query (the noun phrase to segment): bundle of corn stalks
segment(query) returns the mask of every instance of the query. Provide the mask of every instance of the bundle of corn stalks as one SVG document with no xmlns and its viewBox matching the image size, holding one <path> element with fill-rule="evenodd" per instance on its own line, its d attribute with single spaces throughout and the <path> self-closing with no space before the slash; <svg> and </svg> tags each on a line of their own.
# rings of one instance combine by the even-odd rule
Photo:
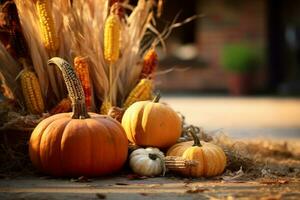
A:
<svg viewBox="0 0 300 200">
<path fill-rule="evenodd" d="M 15 29 L 22 33 L 20 37 L 24 39 L 27 55 L 23 54 L 11 55 L 5 45 L 0 44 L 0 51 L 1 57 L 0 61 L 1 87 L 5 96 L 16 102 L 16 107 L 23 113 L 39 115 L 46 113 L 54 114 L 58 112 L 65 112 L 70 110 L 70 102 L 67 98 L 67 92 L 60 73 L 54 68 L 47 66 L 47 61 L 54 56 L 62 57 L 70 63 L 74 63 L 74 68 L 84 88 L 86 102 L 89 110 L 95 112 L 108 113 L 110 107 L 115 106 L 126 108 L 136 101 L 152 99 L 153 79 L 157 65 L 157 56 L 154 48 L 167 37 L 172 28 L 179 27 L 175 23 L 161 33 L 155 28 L 155 17 L 161 14 L 162 0 L 139 0 L 136 6 L 131 5 L 125 0 L 79 0 L 75 1 L 63 0 L 34 0 L 30 1 L 16 0 L 7 0 L 6 5 L 15 5 L 19 27 Z M 4 16 L 11 14 L 6 12 Z"/>
</svg>

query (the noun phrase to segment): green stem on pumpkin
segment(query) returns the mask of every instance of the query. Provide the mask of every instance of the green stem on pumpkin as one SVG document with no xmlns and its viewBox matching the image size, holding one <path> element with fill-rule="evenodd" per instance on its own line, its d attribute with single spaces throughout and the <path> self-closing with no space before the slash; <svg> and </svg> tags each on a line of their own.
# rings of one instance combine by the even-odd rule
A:
<svg viewBox="0 0 300 200">
<path fill-rule="evenodd" d="M 163 168 L 162 172 L 162 176 L 165 176 L 166 168 L 164 159 L 161 155 L 152 153 L 149 153 L 148 155 L 150 159 L 155 160 L 158 158 L 160 160 L 162 168 Z"/>
<path fill-rule="evenodd" d="M 158 92 L 155 97 L 152 101 L 154 103 L 158 103 L 161 97 L 161 96 L 160 92 Z"/>
<path fill-rule="evenodd" d="M 149 158 L 153 160 L 156 160 L 158 157 L 156 154 L 150 153 L 149 154 Z"/>
<path fill-rule="evenodd" d="M 194 142 L 193 146 L 196 146 L 201 147 L 202 146 L 199 139 L 196 134 L 196 131 L 194 126 L 190 126 L 188 129 L 188 132 L 192 135 Z"/>
<path fill-rule="evenodd" d="M 73 68 L 68 62 L 61 58 L 57 57 L 53 57 L 48 61 L 48 65 L 53 64 L 55 65 L 61 70 L 63 77 L 65 83 L 68 91 L 69 96 L 72 102 L 72 106 L 73 114 L 72 118 L 75 119 L 81 119 L 90 118 L 89 114 L 88 114 L 85 102 L 85 98 L 83 88 Z"/>
</svg>

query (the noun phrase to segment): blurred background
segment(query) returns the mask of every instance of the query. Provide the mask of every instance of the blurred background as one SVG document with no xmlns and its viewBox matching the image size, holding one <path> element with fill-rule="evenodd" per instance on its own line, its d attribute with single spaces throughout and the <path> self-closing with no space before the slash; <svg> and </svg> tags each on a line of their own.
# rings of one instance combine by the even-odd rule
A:
<svg viewBox="0 0 300 200">
<path fill-rule="evenodd" d="M 300 95 L 300 2 L 289 0 L 284 1 L 270 0 L 244 0 L 240 1 L 230 0 L 190 0 L 186 1 L 172 0 L 166 0 L 161 22 L 162 26 L 173 20 L 177 14 L 180 21 L 197 14 L 204 15 L 197 19 L 173 31 L 167 42 L 167 53 L 160 53 L 161 60 L 160 64 L 161 70 L 173 66 L 174 70 L 166 75 L 159 77 L 158 84 L 160 89 L 169 92 L 188 92 L 242 95 L 247 94 L 296 95 Z"/>
<path fill-rule="evenodd" d="M 186 115 L 187 121 L 203 127 L 213 132 L 220 129 L 233 137 L 242 138 L 264 137 L 281 138 L 300 138 L 300 11 L 300 1 L 287 0 L 283 1 L 277 0 L 190 0 L 186 1 L 172 0 L 166 0 L 162 17 L 159 23 L 162 28 L 177 15 L 180 22 L 194 15 L 201 15 L 197 19 L 174 30 L 166 42 L 166 52 L 160 51 L 160 72 L 173 68 L 167 73 L 158 75 L 156 80 L 157 88 L 165 94 L 165 100 L 178 110 Z"/>
</svg>

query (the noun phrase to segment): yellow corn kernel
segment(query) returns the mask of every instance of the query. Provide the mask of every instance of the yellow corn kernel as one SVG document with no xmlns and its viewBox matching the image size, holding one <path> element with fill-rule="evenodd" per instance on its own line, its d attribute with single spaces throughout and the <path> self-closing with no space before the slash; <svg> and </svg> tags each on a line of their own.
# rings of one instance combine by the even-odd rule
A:
<svg viewBox="0 0 300 200">
<path fill-rule="evenodd" d="M 105 99 L 102 104 L 100 111 L 100 114 L 107 115 L 109 111 L 112 106 L 112 104 L 106 99 Z"/>
<path fill-rule="evenodd" d="M 110 63 L 114 63 L 118 60 L 119 56 L 119 50 L 120 46 L 119 42 L 120 38 L 120 23 L 119 16 L 115 13 L 114 12 L 116 8 L 115 7 L 116 4 L 115 4 L 111 7 L 111 11 L 110 14 L 106 20 L 105 22 L 104 33 L 104 57 L 106 61 Z"/>
<path fill-rule="evenodd" d="M 149 79 L 144 79 L 146 78 L 142 79 L 139 82 L 135 87 L 130 93 L 123 105 L 123 106 L 125 109 L 127 108 L 134 103 L 138 101 L 143 101 L 152 99 L 152 93 L 153 81 Z"/>
<path fill-rule="evenodd" d="M 143 59 L 143 67 L 141 72 L 140 79 L 147 78 L 151 78 L 152 75 L 157 66 L 158 63 L 157 54 L 154 48 L 150 48 L 152 49 L 148 50 Z"/>
<path fill-rule="evenodd" d="M 88 58 L 86 57 L 85 57 L 78 56 L 74 58 L 74 69 L 82 85 L 84 92 L 86 105 L 88 110 L 90 110 L 91 106 L 92 96 L 92 92 L 90 79 L 89 68 Z"/>
<path fill-rule="evenodd" d="M 33 114 L 39 114 L 43 113 L 44 109 L 44 104 L 40 87 L 38 80 L 34 72 L 31 71 L 27 69 L 25 69 L 21 72 L 20 76 L 21 84 L 23 95 L 25 99 L 26 106 L 29 112 Z"/>
<path fill-rule="evenodd" d="M 51 1 L 43 0 L 37 0 L 36 2 L 37 14 L 38 12 L 40 30 L 42 33 L 42 37 L 45 48 L 52 51 L 56 51 L 58 49 L 59 45 L 59 40 L 55 30 L 54 22 L 52 14 L 50 9 L 50 5 Z"/>
<path fill-rule="evenodd" d="M 60 113 L 68 112 L 71 111 L 72 107 L 72 103 L 70 98 L 69 97 L 62 99 L 54 108 L 53 107 L 49 113 L 52 115 Z"/>
</svg>

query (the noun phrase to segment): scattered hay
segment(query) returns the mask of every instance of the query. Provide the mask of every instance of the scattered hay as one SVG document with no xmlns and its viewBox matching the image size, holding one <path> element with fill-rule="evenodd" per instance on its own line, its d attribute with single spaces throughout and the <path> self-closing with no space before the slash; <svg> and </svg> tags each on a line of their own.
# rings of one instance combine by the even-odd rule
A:
<svg viewBox="0 0 300 200">
<path fill-rule="evenodd" d="M 32 131 L 35 126 L 46 116 L 30 115 L 22 115 L 21 113 L 15 112 L 7 102 L 1 102 L 0 105 L 0 178 L 12 177 L 27 174 L 31 174 L 34 170 L 29 159 L 28 152 L 28 142 Z"/>
<path fill-rule="evenodd" d="M 244 171 L 254 177 L 274 177 L 281 176 L 296 177 L 300 177 L 300 153 L 299 144 L 295 141 L 281 141 L 261 139 L 256 139 L 243 141 L 243 142 L 230 139 L 230 138 L 223 134 L 218 134 L 220 135 L 215 136 L 213 142 L 221 146 L 224 150 L 228 158 L 228 162 L 227 169 L 233 171 L 237 170 L 237 168 L 242 166 Z"/>
<path fill-rule="evenodd" d="M 0 144 L 0 177 L 2 178 L 13 177 L 17 176 L 22 175 L 32 174 L 35 170 L 31 164 L 28 153 L 28 133 L 24 132 L 25 136 L 17 138 L 12 142 L 10 138 L 8 138 L 6 134 L 1 131 L 0 132 L 1 141 Z M 12 130 L 8 133 L 14 135 L 14 132 Z"/>
<path fill-rule="evenodd" d="M 227 163 L 226 170 L 223 176 L 228 176 L 235 177 L 239 171 L 239 178 L 244 179 L 244 178 L 251 179 L 262 177 L 269 178 L 273 178 L 282 176 L 291 177 L 300 177 L 300 140 L 267 140 L 262 138 L 258 138 L 250 140 L 245 140 L 241 141 L 230 138 L 220 130 L 209 132 L 200 127 L 196 127 L 197 135 L 202 141 L 211 142 L 222 147 L 227 157 Z M 184 116 L 181 116 L 183 121 L 182 129 L 183 128 L 182 135 L 178 142 L 189 141 L 193 139 L 187 130 L 192 125 L 186 124 Z M 243 172 L 241 177 L 241 171 Z"/>
</svg>

